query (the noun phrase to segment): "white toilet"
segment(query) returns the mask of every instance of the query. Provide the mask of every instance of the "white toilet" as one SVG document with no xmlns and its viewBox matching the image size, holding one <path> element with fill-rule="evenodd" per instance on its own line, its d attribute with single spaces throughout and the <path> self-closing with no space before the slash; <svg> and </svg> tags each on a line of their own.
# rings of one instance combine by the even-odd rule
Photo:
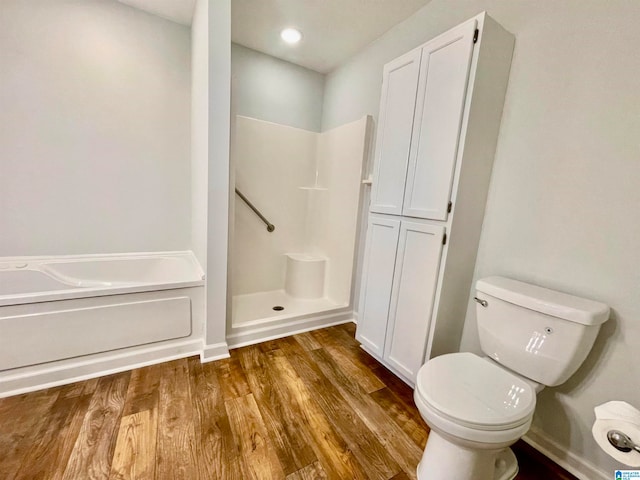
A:
<svg viewBox="0 0 640 480">
<path fill-rule="evenodd" d="M 517 460 L 509 447 L 528 431 L 535 410 L 536 394 L 546 386 L 561 385 L 579 368 L 591 349 L 600 327 L 609 317 L 609 307 L 603 304 L 502 277 L 488 277 L 476 283 L 477 320 L 481 347 L 487 358 L 470 353 L 457 353 L 439 356 L 428 361 L 418 372 L 414 398 L 421 415 L 431 429 L 425 450 L 417 471 L 418 480 L 511 480 L 518 472 Z"/>
</svg>

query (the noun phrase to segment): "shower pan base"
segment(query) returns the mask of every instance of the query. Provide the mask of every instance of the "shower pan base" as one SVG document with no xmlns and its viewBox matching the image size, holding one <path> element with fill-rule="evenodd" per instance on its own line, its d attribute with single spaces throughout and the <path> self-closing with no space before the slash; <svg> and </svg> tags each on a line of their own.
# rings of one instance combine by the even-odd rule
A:
<svg viewBox="0 0 640 480">
<path fill-rule="evenodd" d="M 233 312 L 232 327 L 257 325 L 309 315 L 330 311 L 336 309 L 347 308 L 346 304 L 338 304 L 327 298 L 305 299 L 297 298 L 287 294 L 285 289 L 233 296 Z"/>
<path fill-rule="evenodd" d="M 299 333 L 353 321 L 353 312 L 349 305 L 337 303 L 326 298 L 310 299 L 300 299 L 287 294 L 285 290 L 276 290 L 233 296 L 233 316 L 227 336 L 227 344 L 230 349 L 258 343 Z"/>
</svg>

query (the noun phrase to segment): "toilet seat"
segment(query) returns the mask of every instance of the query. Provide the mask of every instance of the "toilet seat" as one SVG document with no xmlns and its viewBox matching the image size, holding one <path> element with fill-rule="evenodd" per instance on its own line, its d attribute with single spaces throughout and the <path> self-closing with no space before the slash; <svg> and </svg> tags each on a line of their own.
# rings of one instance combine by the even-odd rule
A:
<svg viewBox="0 0 640 480">
<path fill-rule="evenodd" d="M 481 432 L 504 432 L 514 430 L 528 429 L 536 404 L 536 392 L 527 382 L 487 360 L 471 353 L 456 353 L 433 358 L 418 371 L 415 394 L 423 405 L 442 421 L 456 426 L 455 431 L 474 431 L 473 437 L 482 437 Z"/>
</svg>

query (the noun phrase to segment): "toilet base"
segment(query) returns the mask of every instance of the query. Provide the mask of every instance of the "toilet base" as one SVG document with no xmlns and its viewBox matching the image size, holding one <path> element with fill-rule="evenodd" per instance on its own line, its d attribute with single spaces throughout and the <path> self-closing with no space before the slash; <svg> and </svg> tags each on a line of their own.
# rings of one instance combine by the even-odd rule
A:
<svg viewBox="0 0 640 480">
<path fill-rule="evenodd" d="M 453 478 L 457 480 L 512 480 L 518 472 L 517 459 L 510 448 L 490 449 L 472 449 L 453 444 L 433 430 L 431 430 L 423 456 L 417 468 L 417 480 L 447 480 Z"/>
<path fill-rule="evenodd" d="M 505 448 L 496 455 L 494 480 L 513 480 L 518 473 L 519 469 L 516 457 L 511 448 Z"/>
</svg>

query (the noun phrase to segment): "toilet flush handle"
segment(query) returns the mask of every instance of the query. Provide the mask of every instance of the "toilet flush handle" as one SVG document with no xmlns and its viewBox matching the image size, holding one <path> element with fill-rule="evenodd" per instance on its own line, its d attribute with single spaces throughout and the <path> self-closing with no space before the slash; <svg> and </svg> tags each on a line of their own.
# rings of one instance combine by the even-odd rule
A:
<svg viewBox="0 0 640 480">
<path fill-rule="evenodd" d="M 474 300 L 478 303 L 483 307 L 487 307 L 488 306 L 488 302 L 485 300 L 477 298 L 479 297 L 474 297 Z"/>
</svg>

